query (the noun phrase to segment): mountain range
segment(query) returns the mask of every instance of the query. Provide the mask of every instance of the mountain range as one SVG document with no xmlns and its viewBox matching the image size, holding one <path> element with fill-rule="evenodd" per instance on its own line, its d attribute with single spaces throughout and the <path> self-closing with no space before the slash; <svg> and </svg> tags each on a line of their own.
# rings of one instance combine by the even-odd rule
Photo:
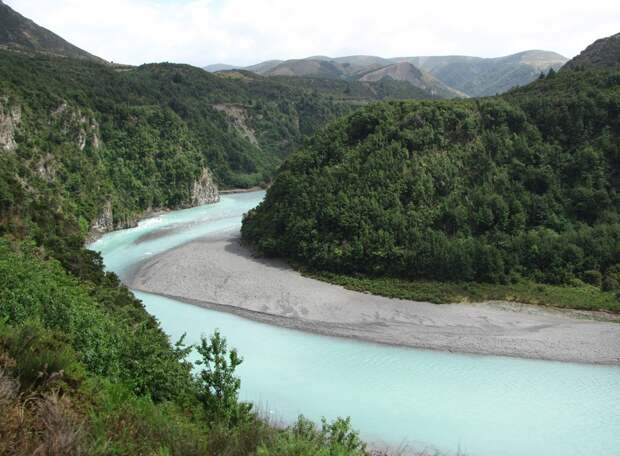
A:
<svg viewBox="0 0 620 456">
<path fill-rule="evenodd" d="M 205 67 L 206 71 L 215 72 L 243 69 L 265 76 L 281 76 L 306 77 L 374 82 L 389 78 L 398 81 L 404 81 L 433 95 L 445 98 L 486 96 L 505 92 L 516 86 L 525 85 L 551 69 L 557 70 L 567 62 L 566 58 L 552 51 L 530 50 L 507 56 L 495 58 L 486 58 L 466 56 L 442 56 L 386 58 L 375 56 L 358 55 L 334 58 L 323 56 L 314 56 L 302 59 L 284 60 L 270 60 L 246 67 L 237 67 L 225 64 L 210 65 Z"/>
</svg>

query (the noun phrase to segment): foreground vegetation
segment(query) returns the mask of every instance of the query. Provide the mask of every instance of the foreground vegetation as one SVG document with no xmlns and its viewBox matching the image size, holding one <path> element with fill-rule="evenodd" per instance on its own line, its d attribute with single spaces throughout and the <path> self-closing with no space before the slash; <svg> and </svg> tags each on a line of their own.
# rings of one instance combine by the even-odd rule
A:
<svg viewBox="0 0 620 456">
<path fill-rule="evenodd" d="M 105 273 L 100 255 L 83 248 L 90 227 L 109 203 L 114 215 L 114 226 L 122 226 L 143 211 L 160 207 L 173 208 L 192 204 L 192 185 L 208 167 L 222 186 L 249 186 L 267 180 L 277 165 L 302 139 L 332 117 L 351 108 L 325 97 L 272 82 L 227 80 L 184 65 L 149 65 L 137 68 L 112 67 L 93 62 L 0 51 L 0 311 L 0 455 L 98 455 L 366 455 L 366 448 L 344 418 L 318 427 L 303 418 L 290 427 L 276 427 L 238 399 L 239 382 L 234 373 L 241 359 L 217 333 L 197 347 L 203 365 L 193 365 L 186 360 L 190 347 L 172 343 L 142 305 L 113 273 Z M 246 126 L 254 132 L 253 140 L 220 109 L 239 108 Z"/>
<path fill-rule="evenodd" d="M 118 281 L 115 275 L 99 272 L 87 280 L 80 280 L 66 272 L 58 261 L 50 258 L 32 243 L 0 239 L 0 454 L 13 455 L 45 454 L 50 455 L 262 455 L 366 455 L 365 446 L 351 429 L 349 421 L 341 419 L 317 427 L 302 417 L 291 427 L 277 428 L 262 420 L 249 405 L 238 401 L 239 380 L 235 376 L 235 368 L 243 361 L 217 332 L 197 348 L 202 360 L 195 367 L 185 360 L 189 348 L 179 343 L 172 347 L 156 321 L 145 312 L 141 304 Z"/>
<path fill-rule="evenodd" d="M 332 124 L 284 163 L 264 202 L 245 217 L 241 235 L 262 254 L 286 257 L 314 271 L 331 272 L 333 278 L 357 274 L 414 281 L 476 284 L 462 290 L 468 298 L 517 295 L 529 301 L 572 307 L 617 310 L 620 291 L 620 72 L 616 70 L 584 70 L 553 73 L 529 86 L 495 98 L 460 101 L 395 102 L 372 105 Z M 345 279 L 362 289 L 395 289 L 394 281 Z M 569 286 L 568 290 L 539 293 L 532 283 Z M 448 284 L 435 300 L 449 299 L 461 293 Z M 490 287 L 477 284 L 498 284 L 491 294 Z"/>
</svg>

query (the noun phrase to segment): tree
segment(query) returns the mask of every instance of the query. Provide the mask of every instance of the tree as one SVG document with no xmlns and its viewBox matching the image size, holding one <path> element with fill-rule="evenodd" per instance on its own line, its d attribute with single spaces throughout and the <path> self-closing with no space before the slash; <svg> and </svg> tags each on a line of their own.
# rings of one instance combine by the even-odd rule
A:
<svg viewBox="0 0 620 456">
<path fill-rule="evenodd" d="M 235 349 L 228 351 L 226 339 L 220 335 L 219 329 L 215 331 L 210 338 L 202 337 L 201 344 L 197 348 L 198 353 L 202 356 L 202 360 L 196 362 L 196 364 L 203 367 L 197 378 L 199 385 L 199 398 L 202 403 L 209 418 L 212 422 L 222 423 L 229 426 L 234 426 L 248 418 L 251 410 L 251 404 L 239 403 L 238 396 L 241 382 L 239 378 L 235 376 L 235 370 L 243 361 Z"/>
</svg>

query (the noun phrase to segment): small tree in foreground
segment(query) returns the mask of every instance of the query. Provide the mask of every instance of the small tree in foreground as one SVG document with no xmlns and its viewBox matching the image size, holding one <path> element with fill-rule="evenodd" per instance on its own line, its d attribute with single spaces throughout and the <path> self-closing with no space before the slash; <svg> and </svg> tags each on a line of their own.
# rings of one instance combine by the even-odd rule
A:
<svg viewBox="0 0 620 456">
<path fill-rule="evenodd" d="M 228 426 L 234 426 L 249 418 L 252 405 L 245 403 L 239 403 L 238 398 L 241 380 L 235 376 L 235 369 L 244 362 L 235 349 L 228 351 L 226 340 L 217 329 L 214 333 L 210 338 L 201 337 L 201 343 L 196 349 L 203 359 L 195 363 L 203 368 L 197 377 L 199 385 L 199 397 L 209 418 L 213 423 L 224 424 Z"/>
</svg>

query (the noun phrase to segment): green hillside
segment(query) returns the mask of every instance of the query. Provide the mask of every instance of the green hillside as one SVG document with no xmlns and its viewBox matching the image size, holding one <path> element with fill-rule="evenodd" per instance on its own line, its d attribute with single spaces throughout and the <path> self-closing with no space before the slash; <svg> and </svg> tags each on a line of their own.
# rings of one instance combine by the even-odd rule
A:
<svg viewBox="0 0 620 456">
<path fill-rule="evenodd" d="M 542 283 L 570 286 L 591 292 L 587 283 L 599 288 L 600 299 L 582 299 L 567 305 L 587 308 L 606 307 L 620 310 L 620 302 L 610 290 L 620 290 L 620 205 L 620 72 L 595 70 L 555 74 L 501 97 L 468 101 L 392 102 L 370 106 L 335 122 L 317 134 L 307 146 L 286 160 L 264 202 L 244 219 L 243 238 L 263 254 L 281 256 L 322 273 L 444 282 L 509 284 Z M 566 304 L 563 297 L 540 297 L 549 304 Z"/>
<path fill-rule="evenodd" d="M 234 371 L 241 359 L 215 335 L 200 347 L 206 365 L 194 366 L 185 359 L 189 349 L 168 339 L 158 324 L 114 274 L 104 272 L 101 256 L 84 248 L 85 239 L 93 220 L 109 229 L 129 224 L 145 210 L 197 204 L 196 185 L 213 190 L 212 179 L 224 186 L 251 185 L 265 181 L 292 148 L 331 117 L 350 108 L 317 95 L 272 82 L 227 80 L 188 66 L 166 64 L 129 68 L 116 68 L 84 60 L 0 51 L 0 318 L 0 454 L 24 456 L 38 453 L 53 455 L 245 455 L 366 455 L 365 447 L 345 419 L 317 426 L 302 418 L 290 428 L 273 427 L 248 405 L 238 402 L 239 383 Z M 103 220 L 107 211 L 114 220 Z"/>
<path fill-rule="evenodd" d="M 17 198 L 40 199 L 47 195 L 62 196 L 63 203 L 72 206 L 67 212 L 79 218 L 86 227 L 99 217 L 106 204 L 111 204 L 115 226 L 122 226 L 146 210 L 179 207 L 195 204 L 191 193 L 208 168 L 218 185 L 225 187 L 248 187 L 268 181 L 285 156 L 300 144 L 303 138 L 337 115 L 352 108 L 310 91 L 299 90 L 272 81 L 224 79 L 186 65 L 163 64 L 121 69 L 82 60 L 27 55 L 0 50 L 0 144 L 7 152 L 0 155 L 5 186 L 0 196 L 3 202 L 1 214 L 25 209 Z M 15 184 L 15 176 L 21 176 L 22 185 Z"/>
</svg>

